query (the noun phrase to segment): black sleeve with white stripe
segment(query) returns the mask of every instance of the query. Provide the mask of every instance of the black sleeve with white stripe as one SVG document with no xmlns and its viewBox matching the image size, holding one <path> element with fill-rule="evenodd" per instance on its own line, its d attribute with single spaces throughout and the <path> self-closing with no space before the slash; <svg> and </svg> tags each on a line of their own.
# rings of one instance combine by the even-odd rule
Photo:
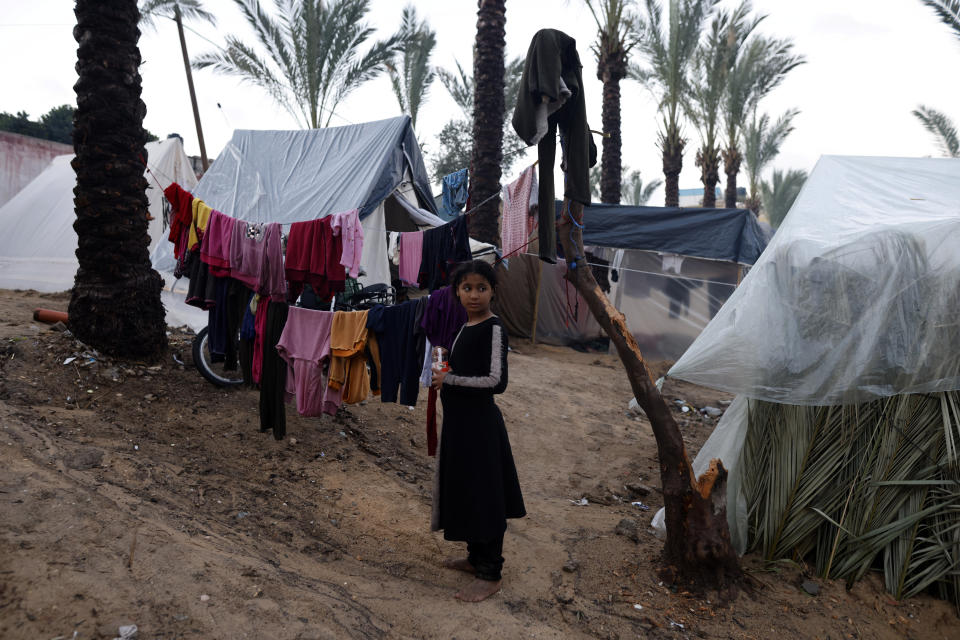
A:
<svg viewBox="0 0 960 640">
<path fill-rule="evenodd" d="M 477 376 L 466 376 L 449 373 L 445 376 L 443 384 L 447 386 L 455 388 L 459 391 L 470 391 L 499 394 L 505 391 L 508 379 L 507 370 L 507 343 L 503 328 L 498 324 L 493 324 L 492 329 L 488 374 Z"/>
</svg>

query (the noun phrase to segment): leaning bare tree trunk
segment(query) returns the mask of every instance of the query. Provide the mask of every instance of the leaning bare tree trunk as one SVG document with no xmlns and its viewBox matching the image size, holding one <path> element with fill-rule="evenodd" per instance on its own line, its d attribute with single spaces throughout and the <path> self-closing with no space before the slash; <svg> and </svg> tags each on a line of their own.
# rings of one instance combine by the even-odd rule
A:
<svg viewBox="0 0 960 640">
<path fill-rule="evenodd" d="M 505 45 L 505 4 L 503 0 L 479 0 L 479 5 L 474 66 L 475 88 L 473 118 L 473 134 L 474 142 L 471 160 L 469 188 L 471 206 L 483 205 L 471 216 L 471 236 L 480 241 L 500 245 L 500 236 L 498 227 L 499 199 L 493 196 L 500 191 L 503 127 L 505 112 L 504 79 L 505 71 L 504 55 Z"/>
<path fill-rule="evenodd" d="M 166 351 L 165 316 L 160 296 L 163 281 L 151 267 L 148 250 L 146 181 L 144 175 L 146 133 L 141 125 L 147 108 L 140 98 L 141 88 L 138 20 L 140 16 L 136 0 L 76 0 L 74 38 L 79 42 L 76 89 L 77 99 L 73 137 L 76 156 L 72 163 L 77 179 L 75 197 L 78 269 L 69 308 L 69 326 L 78 339 L 109 355 L 153 360 Z"/>
<path fill-rule="evenodd" d="M 612 341 L 623 363 L 635 397 L 649 419 L 657 442 L 666 516 L 667 538 L 663 556 L 667 565 L 662 575 L 666 580 L 692 586 L 716 588 L 727 597 L 735 596 L 737 583 L 742 576 L 737 555 L 731 544 L 726 513 L 726 471 L 719 460 L 713 460 L 709 470 L 698 479 L 694 475 L 679 429 L 668 407 L 651 379 L 636 341 L 626 325 L 624 316 L 612 305 L 598 286 L 590 269 L 581 264 L 571 269 L 569 259 L 566 277 L 586 301 L 593 315 Z M 560 220 L 558 232 L 565 256 L 583 256 L 583 244 L 581 231 L 583 206 L 577 202 L 565 201 L 564 211 L 570 211 Z M 570 215 L 577 219 L 578 225 L 572 224 Z"/>
</svg>

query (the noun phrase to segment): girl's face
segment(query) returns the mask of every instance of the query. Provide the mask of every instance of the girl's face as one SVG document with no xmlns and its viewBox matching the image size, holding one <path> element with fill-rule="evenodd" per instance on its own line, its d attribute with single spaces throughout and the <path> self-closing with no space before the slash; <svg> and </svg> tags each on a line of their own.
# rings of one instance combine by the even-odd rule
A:
<svg viewBox="0 0 960 640">
<path fill-rule="evenodd" d="M 480 274 L 469 273 L 460 282 L 457 289 L 457 294 L 460 302 L 471 316 L 478 316 L 488 312 L 493 294 L 493 289 L 487 279 Z"/>
</svg>

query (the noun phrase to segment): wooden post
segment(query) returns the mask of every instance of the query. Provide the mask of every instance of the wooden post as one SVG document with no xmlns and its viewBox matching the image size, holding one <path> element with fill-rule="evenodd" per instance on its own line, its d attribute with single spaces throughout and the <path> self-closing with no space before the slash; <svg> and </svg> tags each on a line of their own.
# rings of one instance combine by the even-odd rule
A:
<svg viewBox="0 0 960 640">
<path fill-rule="evenodd" d="M 174 4 L 175 20 L 177 24 L 185 68 L 190 96 L 198 139 L 200 149 L 202 166 L 205 173 L 208 168 L 208 162 L 195 92 L 185 40 L 180 9 L 178 4 Z"/>
<path fill-rule="evenodd" d="M 539 298 L 541 290 L 542 276 L 543 262 L 539 259 L 537 260 L 538 268 L 538 274 L 534 308 L 532 328 L 532 343 L 536 345 L 536 336 L 538 320 Z"/>
</svg>

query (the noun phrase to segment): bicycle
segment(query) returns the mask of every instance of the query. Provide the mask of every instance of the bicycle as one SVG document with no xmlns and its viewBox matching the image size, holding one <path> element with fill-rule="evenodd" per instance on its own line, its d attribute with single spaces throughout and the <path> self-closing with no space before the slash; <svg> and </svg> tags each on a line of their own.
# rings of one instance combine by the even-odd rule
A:
<svg viewBox="0 0 960 640">
<path fill-rule="evenodd" d="M 238 361 L 230 362 L 224 357 L 213 353 L 210 349 L 209 327 L 204 327 L 194 338 L 192 346 L 193 361 L 200 374 L 208 381 L 217 386 L 228 388 L 244 385 L 243 367 L 240 361 L 243 357 L 239 326 L 233 338 Z M 390 305 L 396 301 L 396 290 L 391 286 L 381 283 L 363 287 L 358 281 L 351 278 L 347 280 L 346 290 L 334 297 L 331 311 L 361 311 L 377 305 Z M 301 302 L 310 302 L 303 305 L 309 308 L 330 309 L 330 302 L 320 303 L 308 292 L 307 296 L 301 296 Z"/>
</svg>

